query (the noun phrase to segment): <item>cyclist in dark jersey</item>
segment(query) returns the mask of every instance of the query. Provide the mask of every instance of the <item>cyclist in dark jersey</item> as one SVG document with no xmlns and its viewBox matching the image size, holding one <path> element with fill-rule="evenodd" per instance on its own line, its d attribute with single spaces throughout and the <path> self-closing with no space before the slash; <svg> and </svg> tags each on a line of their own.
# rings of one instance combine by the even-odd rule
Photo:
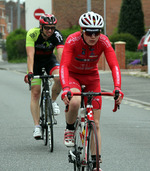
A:
<svg viewBox="0 0 150 171">
<path fill-rule="evenodd" d="M 39 28 L 34 28 L 29 30 L 26 37 L 26 44 L 27 58 L 28 74 L 25 76 L 24 80 L 27 84 L 28 82 L 28 78 L 32 78 L 33 74 L 36 75 L 41 75 L 42 73 L 42 68 L 44 67 L 48 75 L 49 74 L 59 74 L 59 64 L 61 57 L 64 45 L 63 39 L 61 33 L 55 28 L 56 26 L 57 20 L 54 15 L 50 14 L 45 14 L 41 16 L 39 20 L 40 26 Z M 41 136 L 41 129 L 39 123 L 39 118 L 40 114 L 39 103 L 41 88 L 41 80 L 39 79 L 33 79 L 31 82 L 31 111 L 34 122 L 35 128 L 33 135 L 34 138 L 39 139 Z M 60 112 L 58 104 L 55 101 L 61 90 L 61 87 L 59 78 L 55 78 L 54 80 L 54 84 L 52 88 L 52 95 L 54 114 L 59 114 Z M 55 46 L 57 50 L 57 58 L 53 53 Z"/>
<path fill-rule="evenodd" d="M 88 12 L 80 16 L 79 23 L 81 27 L 81 31 L 71 34 L 67 39 L 64 48 L 60 65 L 60 76 L 61 84 L 63 89 L 62 98 L 65 104 L 65 105 L 69 104 L 69 110 L 66 114 L 66 123 L 67 123 L 64 136 L 64 142 L 67 147 L 74 146 L 74 125 L 78 112 L 79 106 L 80 108 L 81 97 L 77 96 L 73 96 L 70 101 L 68 99 L 66 95 L 68 91 L 75 92 L 81 92 L 81 85 L 85 85 L 85 92 L 88 91 L 101 92 L 100 83 L 100 79 L 97 64 L 102 53 L 104 52 L 106 58 L 109 66 L 112 72 L 113 79 L 114 83 L 114 92 L 117 88 L 121 94 L 117 100 L 117 104 L 121 103 L 123 96 L 121 89 L 121 75 L 119 66 L 116 57 L 115 53 L 107 36 L 101 34 L 101 29 L 104 25 L 103 18 L 99 14 L 92 12 Z M 94 119 L 97 129 L 98 138 L 99 142 L 99 156 L 101 162 L 101 140 L 99 122 L 100 118 L 101 106 L 102 101 L 101 96 L 97 96 L 92 103 L 94 110 Z M 92 158 L 96 158 L 95 154 L 93 154 Z M 95 166 L 95 162 L 93 166 Z"/>
</svg>

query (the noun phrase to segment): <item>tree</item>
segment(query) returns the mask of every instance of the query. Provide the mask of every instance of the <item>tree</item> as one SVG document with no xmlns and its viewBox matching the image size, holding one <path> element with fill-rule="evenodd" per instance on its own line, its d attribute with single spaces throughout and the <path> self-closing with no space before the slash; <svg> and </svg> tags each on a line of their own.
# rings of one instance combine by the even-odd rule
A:
<svg viewBox="0 0 150 171">
<path fill-rule="evenodd" d="M 144 23 L 144 13 L 143 15 L 141 0 L 123 0 L 120 12 L 118 27 L 118 33 L 129 33 L 135 36 L 138 40 L 145 34 Z"/>
</svg>

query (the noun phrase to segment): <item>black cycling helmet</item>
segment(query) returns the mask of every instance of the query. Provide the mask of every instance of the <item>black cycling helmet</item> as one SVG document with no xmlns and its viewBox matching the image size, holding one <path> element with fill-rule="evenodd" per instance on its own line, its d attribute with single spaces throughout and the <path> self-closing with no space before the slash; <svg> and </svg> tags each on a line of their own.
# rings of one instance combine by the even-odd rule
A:
<svg viewBox="0 0 150 171">
<path fill-rule="evenodd" d="M 40 26 L 41 25 L 54 25 L 58 22 L 57 21 L 56 17 L 52 14 L 45 14 L 41 15 L 41 17 L 39 19 Z"/>
</svg>

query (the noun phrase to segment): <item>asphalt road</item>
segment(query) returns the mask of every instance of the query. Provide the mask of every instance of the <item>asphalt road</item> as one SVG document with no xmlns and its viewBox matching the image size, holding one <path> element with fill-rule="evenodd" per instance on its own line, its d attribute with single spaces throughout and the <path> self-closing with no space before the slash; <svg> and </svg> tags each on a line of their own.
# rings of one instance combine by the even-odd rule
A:
<svg viewBox="0 0 150 171">
<path fill-rule="evenodd" d="M 129 101 L 134 101 L 134 102 L 148 106 L 150 106 L 150 76 L 143 72 L 137 72 L 139 74 L 136 74 L 136 70 L 135 71 L 131 70 L 132 71 L 124 70 L 122 72 L 122 91 L 123 91 L 125 95 L 124 98 Z M 13 64 L 9 63 L 6 61 L 2 62 L 0 62 L 0 70 L 7 70 L 19 72 L 25 74 L 27 70 L 27 64 L 23 63 L 19 64 Z M 113 83 L 112 79 L 111 72 L 107 71 L 99 71 L 101 80 L 101 86 L 103 90 L 107 90 L 112 91 L 113 89 Z M 132 76 L 134 75 L 134 72 L 136 76 Z"/>
<path fill-rule="evenodd" d="M 126 74 L 129 73 L 124 71 L 122 73 L 122 90 L 124 94 L 124 98 L 127 100 L 136 102 L 142 104 L 146 104 L 144 105 L 150 106 L 150 78 L 143 77 L 143 75 L 142 75 L 139 77 Z M 101 84 L 101 88 L 104 90 L 113 90 L 113 83 L 112 76 L 110 72 L 102 71 L 100 71 Z"/>
<path fill-rule="evenodd" d="M 30 102 L 30 93 L 27 85 L 23 82 L 24 73 L 22 73 L 10 70 L 0 70 L 0 81 L 1 79 L 0 88 L 0 133 L 1 137 L 0 142 L 0 171 L 42 171 L 40 170 L 49 171 L 54 171 L 58 170 L 71 171 L 73 170 L 73 165 L 68 163 L 67 155 L 68 151 L 63 142 L 63 135 L 65 127 L 64 109 L 64 105 L 59 97 L 57 101 L 60 107 L 61 113 L 57 118 L 58 123 L 54 128 L 55 141 L 54 152 L 52 153 L 48 152 L 48 147 L 43 145 L 43 141 L 37 141 L 32 138 L 33 128 L 33 123 L 29 108 Z M 102 137 L 102 158 L 103 162 L 101 166 L 104 171 L 142 171 L 140 170 L 149 171 L 150 165 L 149 148 L 150 150 L 150 107 L 145 105 L 124 99 L 121 106 L 121 109 L 115 113 L 112 112 L 114 101 L 109 97 L 105 97 L 103 100 L 103 105 L 100 124 Z M 101 83 L 103 87 L 105 83 Z"/>
</svg>

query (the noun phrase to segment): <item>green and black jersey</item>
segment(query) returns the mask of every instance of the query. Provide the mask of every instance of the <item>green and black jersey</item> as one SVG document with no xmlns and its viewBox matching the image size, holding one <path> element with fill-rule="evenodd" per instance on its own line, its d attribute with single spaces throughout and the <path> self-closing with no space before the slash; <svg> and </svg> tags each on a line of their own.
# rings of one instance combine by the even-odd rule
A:
<svg viewBox="0 0 150 171">
<path fill-rule="evenodd" d="M 56 29 L 55 30 L 53 34 L 46 40 L 42 37 L 41 33 L 41 29 L 39 28 L 33 28 L 29 30 L 26 37 L 26 47 L 35 47 L 35 53 L 34 60 L 39 60 L 37 61 L 43 60 L 41 61 L 45 60 L 53 54 L 53 51 L 56 46 L 58 49 L 60 45 L 60 47 L 65 44 L 64 43 L 63 38 L 60 32 Z"/>
</svg>

